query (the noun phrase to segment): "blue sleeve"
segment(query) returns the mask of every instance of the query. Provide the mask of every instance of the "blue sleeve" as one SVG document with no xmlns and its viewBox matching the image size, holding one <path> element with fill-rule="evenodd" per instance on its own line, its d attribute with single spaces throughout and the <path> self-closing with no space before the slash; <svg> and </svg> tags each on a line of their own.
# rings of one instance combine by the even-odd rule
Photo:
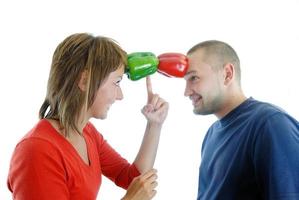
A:
<svg viewBox="0 0 299 200">
<path fill-rule="evenodd" d="M 265 199 L 278 200 L 292 200 L 299 199 L 299 122 L 284 113 L 276 113 L 268 118 L 258 131 L 253 155 L 253 159 L 257 181 L 261 190 L 264 195 Z"/>
</svg>

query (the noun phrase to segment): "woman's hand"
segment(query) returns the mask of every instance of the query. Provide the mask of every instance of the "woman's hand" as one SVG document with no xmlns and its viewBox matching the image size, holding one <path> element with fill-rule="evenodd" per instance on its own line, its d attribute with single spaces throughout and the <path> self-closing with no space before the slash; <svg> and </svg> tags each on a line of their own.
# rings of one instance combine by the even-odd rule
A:
<svg viewBox="0 0 299 200">
<path fill-rule="evenodd" d="M 168 107 L 169 109 L 168 103 L 157 94 L 154 94 L 152 90 L 151 80 L 149 76 L 147 76 L 146 79 L 146 83 L 148 96 L 147 105 L 144 106 L 142 110 L 142 112 L 150 124 L 155 124 L 162 125 L 166 118 L 168 111 Z"/>
<path fill-rule="evenodd" d="M 149 200 L 153 198 L 155 196 L 156 192 L 155 187 L 156 189 L 157 184 L 156 179 L 157 181 L 157 171 L 154 169 L 152 169 L 147 172 L 139 176 L 134 178 L 127 190 L 127 191 L 126 195 L 121 199 L 124 200 Z"/>
</svg>

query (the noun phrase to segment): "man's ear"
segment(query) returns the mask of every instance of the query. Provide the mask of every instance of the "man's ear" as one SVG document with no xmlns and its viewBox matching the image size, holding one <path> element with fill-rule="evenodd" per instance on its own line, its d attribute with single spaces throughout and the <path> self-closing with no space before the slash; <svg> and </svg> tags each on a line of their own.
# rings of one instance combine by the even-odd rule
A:
<svg viewBox="0 0 299 200">
<path fill-rule="evenodd" d="M 85 70 L 81 73 L 80 78 L 80 79 L 78 83 L 78 87 L 79 87 L 81 91 L 85 92 L 87 89 L 88 73 L 88 72 L 89 71 Z"/>
<path fill-rule="evenodd" d="M 233 64 L 232 63 L 228 63 L 224 65 L 223 70 L 224 79 L 224 83 L 226 86 L 230 84 L 234 78 L 235 74 L 235 68 Z"/>
</svg>

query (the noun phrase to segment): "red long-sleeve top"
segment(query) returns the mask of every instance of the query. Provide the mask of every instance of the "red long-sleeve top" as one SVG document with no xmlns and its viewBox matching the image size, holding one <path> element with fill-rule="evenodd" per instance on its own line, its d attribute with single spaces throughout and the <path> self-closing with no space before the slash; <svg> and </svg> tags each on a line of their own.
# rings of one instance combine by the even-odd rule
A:
<svg viewBox="0 0 299 200">
<path fill-rule="evenodd" d="M 13 194 L 14 200 L 95 200 L 101 183 L 101 175 L 104 175 L 113 181 L 117 185 L 125 189 L 129 186 L 133 178 L 140 174 L 134 165 L 129 163 L 123 158 L 104 140 L 102 135 L 98 132 L 92 124 L 89 122 L 83 130 L 83 135 L 86 142 L 90 164 L 88 165 L 84 162 L 75 149 L 66 139 L 57 132 L 47 120 L 43 119 L 18 143 L 12 156 L 8 178 L 8 188 Z"/>
</svg>

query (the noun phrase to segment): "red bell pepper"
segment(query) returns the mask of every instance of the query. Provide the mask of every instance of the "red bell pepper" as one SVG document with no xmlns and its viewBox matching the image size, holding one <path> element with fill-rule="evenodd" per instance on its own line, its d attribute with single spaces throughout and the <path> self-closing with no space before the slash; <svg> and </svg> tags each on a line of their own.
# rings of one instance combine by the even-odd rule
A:
<svg viewBox="0 0 299 200">
<path fill-rule="evenodd" d="M 184 75 L 185 75 L 189 65 L 187 57 L 183 54 L 179 53 L 164 53 L 160 55 L 159 54 L 158 59 L 159 59 L 158 72 L 170 77 L 184 77 Z"/>
</svg>

